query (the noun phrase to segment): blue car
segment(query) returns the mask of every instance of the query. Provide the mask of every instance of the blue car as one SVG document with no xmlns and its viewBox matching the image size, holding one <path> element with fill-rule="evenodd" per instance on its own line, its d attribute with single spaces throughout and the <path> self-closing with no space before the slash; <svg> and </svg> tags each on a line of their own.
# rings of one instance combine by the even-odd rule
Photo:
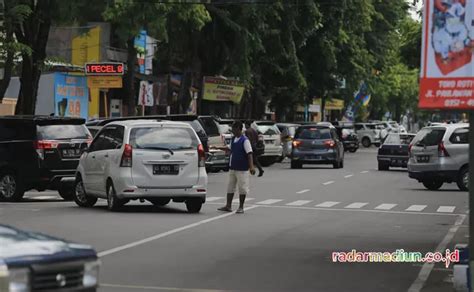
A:
<svg viewBox="0 0 474 292">
<path fill-rule="evenodd" d="M 291 168 L 296 169 L 301 168 L 305 164 L 332 164 L 334 168 L 343 168 L 344 160 L 344 146 L 334 127 L 322 125 L 305 125 L 299 127 L 296 131 L 293 143 L 291 158 Z"/>
<path fill-rule="evenodd" d="M 0 291 L 28 292 L 33 291 L 96 291 L 100 264 L 95 250 L 89 246 L 65 241 L 60 239 L 37 233 L 23 231 L 10 226 L 0 224 Z"/>
</svg>

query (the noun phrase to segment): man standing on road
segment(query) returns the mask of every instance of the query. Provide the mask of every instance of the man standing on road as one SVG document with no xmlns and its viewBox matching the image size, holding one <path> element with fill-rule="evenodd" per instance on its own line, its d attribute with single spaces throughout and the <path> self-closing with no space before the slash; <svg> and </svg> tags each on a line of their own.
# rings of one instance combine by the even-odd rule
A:
<svg viewBox="0 0 474 292">
<path fill-rule="evenodd" d="M 258 135 L 257 131 L 253 128 L 251 126 L 252 122 L 248 119 L 245 123 L 246 129 L 245 134 L 250 141 L 251 147 L 252 145 L 253 160 L 259 171 L 259 173 L 258 177 L 264 176 L 263 175 L 264 171 L 258 159 L 257 154 L 257 149 Z"/>
<path fill-rule="evenodd" d="M 243 125 L 240 121 L 235 121 L 232 126 L 232 131 L 234 135 L 234 138 L 228 148 L 221 148 L 231 151 L 230 162 L 229 181 L 227 191 L 227 201 L 226 206 L 218 209 L 219 211 L 232 212 L 232 202 L 235 190 L 238 189 L 239 195 L 239 209 L 235 212 L 239 214 L 244 213 L 244 205 L 246 196 L 249 192 L 249 171 L 253 176 L 255 173 L 255 169 L 253 163 L 253 159 L 252 148 L 250 142 L 246 136 L 242 135 Z"/>
</svg>

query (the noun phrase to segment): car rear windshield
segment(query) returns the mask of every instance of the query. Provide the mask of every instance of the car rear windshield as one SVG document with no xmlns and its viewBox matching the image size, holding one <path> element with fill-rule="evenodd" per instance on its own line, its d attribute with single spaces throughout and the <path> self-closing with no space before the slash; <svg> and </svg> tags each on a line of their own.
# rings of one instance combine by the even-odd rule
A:
<svg viewBox="0 0 474 292">
<path fill-rule="evenodd" d="M 329 129 L 311 128 L 300 128 L 296 133 L 295 139 L 300 139 L 322 140 L 331 139 L 331 134 Z"/>
<path fill-rule="evenodd" d="M 212 137 L 213 136 L 218 136 L 220 135 L 218 126 L 217 125 L 217 124 L 212 117 L 200 117 L 199 120 L 201 123 L 207 135 Z"/>
<path fill-rule="evenodd" d="M 365 126 L 369 129 L 376 129 L 376 125 L 372 124 L 368 124 Z"/>
<path fill-rule="evenodd" d="M 130 135 L 130 143 L 133 148 L 138 149 L 149 149 L 164 148 L 174 150 L 197 149 L 199 142 L 192 130 L 188 128 L 166 127 L 141 127 L 132 129 Z"/>
<path fill-rule="evenodd" d="M 413 140 L 413 144 L 416 146 L 435 146 L 439 144 L 441 142 L 446 131 L 444 128 L 427 128 L 420 130 L 420 131 Z"/>
<path fill-rule="evenodd" d="M 390 134 L 387 138 L 384 143 L 384 145 L 409 145 L 413 139 L 415 137 L 412 135 L 404 135 L 394 134 Z"/>
<path fill-rule="evenodd" d="M 45 140 L 60 140 L 81 139 L 90 139 L 91 137 L 90 133 L 85 125 L 72 125 L 64 124 L 62 125 L 51 125 L 37 126 L 37 131 L 38 139 Z"/>
<path fill-rule="evenodd" d="M 219 124 L 219 129 L 221 134 L 230 134 L 232 133 L 232 129 L 230 124 Z"/>
<path fill-rule="evenodd" d="M 257 131 L 264 135 L 278 135 L 281 133 L 276 125 L 257 125 Z"/>
</svg>

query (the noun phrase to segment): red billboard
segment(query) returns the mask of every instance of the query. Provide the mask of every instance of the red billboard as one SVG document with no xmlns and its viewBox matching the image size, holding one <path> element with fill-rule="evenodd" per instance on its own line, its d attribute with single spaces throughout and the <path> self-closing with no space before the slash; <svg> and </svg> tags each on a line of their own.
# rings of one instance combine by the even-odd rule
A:
<svg viewBox="0 0 474 292">
<path fill-rule="evenodd" d="M 474 0 L 424 0 L 423 33 L 419 107 L 426 109 L 474 109 L 474 60 L 473 56 L 474 48 Z"/>
</svg>

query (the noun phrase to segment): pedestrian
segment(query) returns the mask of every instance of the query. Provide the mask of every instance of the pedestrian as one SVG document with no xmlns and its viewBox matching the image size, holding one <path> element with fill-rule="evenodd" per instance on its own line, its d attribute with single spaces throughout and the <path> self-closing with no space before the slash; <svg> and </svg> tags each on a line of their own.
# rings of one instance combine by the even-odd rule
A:
<svg viewBox="0 0 474 292">
<path fill-rule="evenodd" d="M 258 139 L 258 135 L 257 131 L 253 128 L 251 127 L 252 121 L 248 120 L 245 123 L 246 129 L 245 134 L 250 141 L 251 147 L 252 145 L 253 160 L 259 171 L 258 177 L 262 177 L 264 173 L 264 171 L 258 159 L 257 146 Z"/>
<path fill-rule="evenodd" d="M 252 148 L 249 139 L 242 133 L 243 129 L 243 124 L 239 121 L 235 121 L 232 126 L 232 130 L 234 137 L 231 143 L 228 147 L 212 147 L 218 149 L 231 150 L 229 170 L 229 180 L 227 190 L 227 201 L 225 206 L 218 209 L 219 211 L 230 212 L 232 211 L 232 202 L 236 188 L 239 193 L 239 207 L 235 213 L 241 214 L 244 213 L 244 205 L 246 197 L 249 192 L 249 172 L 253 175 L 255 174 L 255 170 L 253 162 L 253 157 Z"/>
</svg>

